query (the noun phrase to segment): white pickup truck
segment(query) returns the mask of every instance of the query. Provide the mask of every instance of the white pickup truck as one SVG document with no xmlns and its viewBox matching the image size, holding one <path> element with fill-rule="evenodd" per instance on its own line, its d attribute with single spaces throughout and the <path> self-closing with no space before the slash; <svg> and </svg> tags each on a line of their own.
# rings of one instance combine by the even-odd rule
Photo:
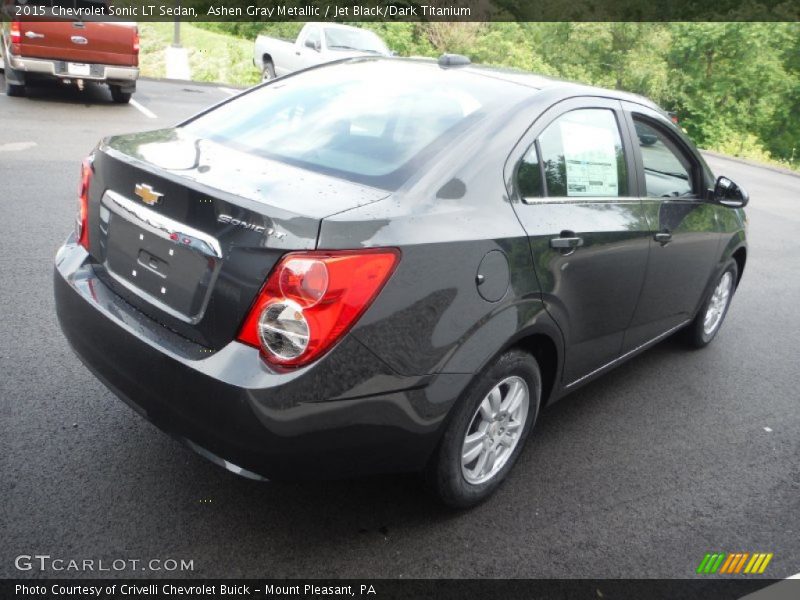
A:
<svg viewBox="0 0 800 600">
<path fill-rule="evenodd" d="M 368 30 L 340 24 L 310 22 L 304 26 L 294 41 L 260 35 L 256 38 L 253 63 L 260 71 L 264 81 L 318 64 L 356 56 L 373 55 L 381 55 L 388 56 L 392 53 L 380 37 Z"/>
</svg>

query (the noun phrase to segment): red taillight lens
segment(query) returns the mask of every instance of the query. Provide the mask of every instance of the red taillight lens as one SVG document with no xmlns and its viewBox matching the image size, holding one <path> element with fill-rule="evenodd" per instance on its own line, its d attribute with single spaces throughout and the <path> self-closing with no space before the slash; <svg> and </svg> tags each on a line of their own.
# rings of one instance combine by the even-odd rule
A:
<svg viewBox="0 0 800 600">
<path fill-rule="evenodd" d="M 12 21 L 10 24 L 10 44 L 19 44 L 21 41 L 21 35 L 20 22 L 16 21 Z"/>
<path fill-rule="evenodd" d="M 138 28 L 134 28 L 133 37 L 133 50 L 135 54 L 138 54 L 140 50 L 140 38 L 138 30 Z"/>
<path fill-rule="evenodd" d="M 241 328 L 238 339 L 261 350 L 262 356 L 271 363 L 284 366 L 302 366 L 319 357 L 347 332 L 373 301 L 395 269 L 400 255 L 397 249 L 301 252 L 287 254 L 272 271 Z"/>
<path fill-rule="evenodd" d="M 305 306 L 311 306 L 320 301 L 328 290 L 329 274 L 326 262 L 322 260 L 296 257 L 286 261 L 282 266 L 279 276 L 280 293 L 286 298 L 293 300 Z"/>
<path fill-rule="evenodd" d="M 78 200 L 78 209 L 76 217 L 75 230 L 75 234 L 79 244 L 89 251 L 88 223 L 88 206 L 89 202 L 88 198 L 89 188 L 93 172 L 93 161 L 90 156 L 82 161 Z"/>
</svg>

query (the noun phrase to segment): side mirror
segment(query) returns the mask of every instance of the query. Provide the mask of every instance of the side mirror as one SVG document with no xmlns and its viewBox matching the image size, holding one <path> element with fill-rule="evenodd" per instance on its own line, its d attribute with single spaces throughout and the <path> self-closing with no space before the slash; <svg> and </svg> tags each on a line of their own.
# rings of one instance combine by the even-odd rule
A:
<svg viewBox="0 0 800 600">
<path fill-rule="evenodd" d="M 321 45 L 319 41 L 310 40 L 310 39 L 305 41 L 305 46 L 311 49 L 316 51 L 320 51 L 320 49 Z"/>
<path fill-rule="evenodd" d="M 749 194 L 742 188 L 730 179 L 723 176 L 717 178 L 713 192 L 713 201 L 721 205 L 732 208 L 741 208 L 747 205 L 749 198 Z"/>
</svg>

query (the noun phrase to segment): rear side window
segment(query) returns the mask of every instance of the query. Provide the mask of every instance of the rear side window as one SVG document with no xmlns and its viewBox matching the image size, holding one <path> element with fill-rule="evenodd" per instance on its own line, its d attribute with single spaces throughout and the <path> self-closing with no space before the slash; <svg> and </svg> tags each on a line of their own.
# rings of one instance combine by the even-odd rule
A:
<svg viewBox="0 0 800 600">
<path fill-rule="evenodd" d="M 551 197 L 615 197 L 628 195 L 628 172 L 618 123 L 614 112 L 609 109 L 578 109 L 560 116 L 545 129 L 523 160 L 518 173 L 518 181 L 521 193 L 526 197 L 544 195 Z M 540 179 L 542 171 L 544 176 L 543 186 Z"/>
<path fill-rule="evenodd" d="M 393 61 L 369 61 L 360 63 L 315 69 L 283 79 L 248 93 L 184 125 L 188 133 L 245 151 L 302 167 L 389 189 L 396 187 L 412 173 L 424 167 L 427 159 L 439 152 L 458 151 L 448 143 L 455 137 L 484 118 L 489 111 L 514 99 L 515 90 L 498 86 L 496 81 L 467 74 Z"/>
<path fill-rule="evenodd" d="M 543 190 L 541 168 L 538 156 L 537 147 L 535 143 L 524 156 L 518 172 L 517 178 L 520 194 L 526 198 L 539 197 L 543 196 Z"/>
<path fill-rule="evenodd" d="M 645 176 L 646 192 L 648 196 L 657 197 L 690 197 L 694 195 L 692 170 L 692 163 L 663 132 L 639 118 L 634 117 L 634 124 L 642 158 Z"/>
</svg>

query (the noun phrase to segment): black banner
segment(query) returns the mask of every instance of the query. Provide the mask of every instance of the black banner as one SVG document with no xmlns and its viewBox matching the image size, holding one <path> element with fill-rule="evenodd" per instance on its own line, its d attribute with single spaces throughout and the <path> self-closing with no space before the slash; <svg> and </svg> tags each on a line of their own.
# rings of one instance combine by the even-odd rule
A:
<svg viewBox="0 0 800 600">
<path fill-rule="evenodd" d="M 699 2 L 695 0 L 673 0 L 669 2 L 656 2 L 649 0 L 495 0 L 195 0 L 0 0 L 4 4 L 7 17 L 23 20 L 48 18 L 103 19 L 122 19 L 132 21 L 239 21 L 243 22 L 318 21 L 409 21 L 413 22 L 436 21 L 768 21 L 797 21 L 800 16 L 800 4 L 795 0 L 717 0 L 713 2 Z"/>
<path fill-rule="evenodd" d="M 637 580 L 532 580 L 528 579 L 492 580 L 272 580 L 268 579 L 122 580 L 99 579 L 47 580 L 4 580 L 0 586 L 0 597 L 6 600 L 13 598 L 76 599 L 101 598 L 105 600 L 119 600 L 135 598 L 179 598 L 189 600 L 236 599 L 349 600 L 355 598 L 361 600 L 565 600 L 732 600 L 746 597 L 750 600 L 780 600 L 800 597 L 800 580 L 772 580 L 757 578 L 699 578 L 688 580 L 667 580 L 659 579 Z"/>
</svg>

